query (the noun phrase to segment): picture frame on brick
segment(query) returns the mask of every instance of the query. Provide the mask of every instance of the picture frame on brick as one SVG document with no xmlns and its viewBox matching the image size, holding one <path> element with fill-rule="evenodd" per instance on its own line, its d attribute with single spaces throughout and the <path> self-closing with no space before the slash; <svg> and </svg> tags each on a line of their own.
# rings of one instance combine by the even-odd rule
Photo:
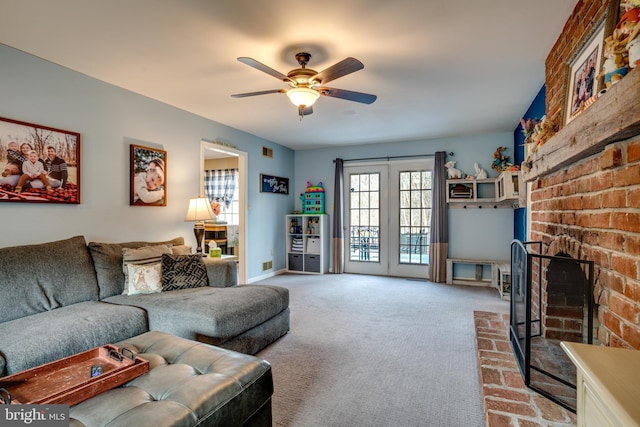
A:
<svg viewBox="0 0 640 427">
<path fill-rule="evenodd" d="M 600 88 L 598 83 L 600 71 L 602 67 L 603 52 L 605 35 L 605 21 L 603 18 L 601 21 L 585 40 L 581 47 L 576 53 L 570 62 L 567 79 L 568 83 L 566 86 L 567 92 L 565 99 L 565 123 L 568 123 L 576 117 L 597 99 Z"/>
</svg>

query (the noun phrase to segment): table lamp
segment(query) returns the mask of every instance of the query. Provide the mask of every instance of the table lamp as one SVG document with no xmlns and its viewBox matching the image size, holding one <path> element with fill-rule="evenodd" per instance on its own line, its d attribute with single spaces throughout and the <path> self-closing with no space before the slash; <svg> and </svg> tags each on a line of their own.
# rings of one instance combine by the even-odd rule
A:
<svg viewBox="0 0 640 427">
<path fill-rule="evenodd" d="M 190 199 L 187 213 L 184 221 L 195 221 L 194 229 L 194 233 L 197 243 L 197 247 L 196 252 L 205 256 L 202 250 L 202 243 L 205 230 L 204 221 L 214 219 L 215 217 L 209 201 L 206 197 L 199 197 Z"/>
</svg>

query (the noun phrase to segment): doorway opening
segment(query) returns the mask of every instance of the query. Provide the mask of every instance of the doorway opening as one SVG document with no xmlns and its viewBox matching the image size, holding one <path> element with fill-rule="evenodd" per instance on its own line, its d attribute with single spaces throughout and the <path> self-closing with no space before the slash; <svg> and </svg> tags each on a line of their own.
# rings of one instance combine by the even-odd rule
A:
<svg viewBox="0 0 640 427">
<path fill-rule="evenodd" d="M 238 263 L 239 283 L 246 283 L 247 277 L 246 244 L 247 192 L 247 174 L 248 154 L 220 143 L 202 140 L 201 145 L 200 178 L 200 187 L 199 192 L 201 197 L 208 197 L 211 192 L 206 189 L 207 181 L 207 170 L 237 169 L 237 175 L 233 183 L 233 195 L 228 196 L 229 200 L 225 200 L 224 191 L 219 201 L 217 196 L 210 200 L 220 202 L 221 208 L 219 218 L 227 223 L 233 231 L 232 244 L 229 238 L 227 244 L 234 246 L 226 249 L 227 253 L 231 253 L 237 256 Z M 227 231 L 226 236 L 231 236 Z"/>
</svg>

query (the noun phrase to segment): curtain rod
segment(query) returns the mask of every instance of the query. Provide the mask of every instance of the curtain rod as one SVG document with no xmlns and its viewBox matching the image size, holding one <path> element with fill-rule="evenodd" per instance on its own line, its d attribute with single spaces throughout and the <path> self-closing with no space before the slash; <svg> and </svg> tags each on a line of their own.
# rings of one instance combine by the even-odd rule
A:
<svg viewBox="0 0 640 427">
<path fill-rule="evenodd" d="M 343 159 L 343 162 L 361 161 L 374 160 L 388 160 L 395 159 L 418 158 L 427 158 L 434 157 L 436 154 L 425 154 L 421 155 L 414 155 L 396 156 L 374 157 L 367 158 L 347 159 Z M 452 152 L 448 152 L 447 155 L 452 156 L 455 154 Z M 335 164 L 335 159 L 333 161 Z"/>
</svg>

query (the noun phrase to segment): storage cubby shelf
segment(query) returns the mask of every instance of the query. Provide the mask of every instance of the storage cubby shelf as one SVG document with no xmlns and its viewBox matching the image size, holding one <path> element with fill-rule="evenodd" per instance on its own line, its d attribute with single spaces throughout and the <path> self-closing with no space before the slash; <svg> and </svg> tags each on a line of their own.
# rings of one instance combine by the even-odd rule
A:
<svg viewBox="0 0 640 427">
<path fill-rule="evenodd" d="M 287 237 L 286 240 L 286 267 L 287 271 L 298 273 L 321 274 L 328 272 L 328 222 L 325 214 L 294 214 L 286 216 Z"/>
</svg>

